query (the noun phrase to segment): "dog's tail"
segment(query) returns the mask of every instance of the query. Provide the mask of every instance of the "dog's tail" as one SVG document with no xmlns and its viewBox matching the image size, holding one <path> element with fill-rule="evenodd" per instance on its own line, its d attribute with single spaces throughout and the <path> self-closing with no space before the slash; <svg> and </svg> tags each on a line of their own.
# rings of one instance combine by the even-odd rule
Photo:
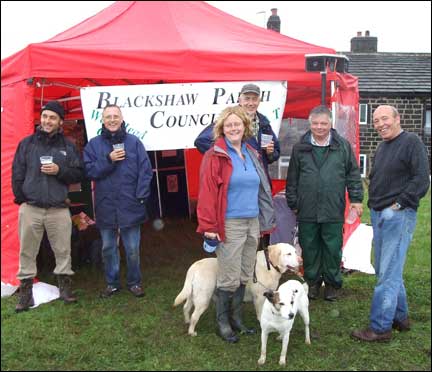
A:
<svg viewBox="0 0 432 372">
<path fill-rule="evenodd" d="M 179 294 L 177 296 L 173 304 L 173 308 L 183 303 L 192 293 L 193 272 L 190 267 L 187 273 L 185 281 L 183 288 Z"/>
</svg>

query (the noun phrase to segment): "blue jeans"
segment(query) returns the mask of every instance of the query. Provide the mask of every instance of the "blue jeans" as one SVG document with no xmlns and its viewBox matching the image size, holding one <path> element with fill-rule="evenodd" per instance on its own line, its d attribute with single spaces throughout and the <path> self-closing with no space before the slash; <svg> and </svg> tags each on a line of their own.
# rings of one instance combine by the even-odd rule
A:
<svg viewBox="0 0 432 372">
<path fill-rule="evenodd" d="M 120 229 L 120 234 L 125 249 L 127 266 L 127 285 L 129 288 L 135 285 L 141 285 L 140 254 L 140 225 Z M 102 253 L 105 271 L 106 283 L 116 288 L 120 288 L 120 266 L 119 249 L 117 245 L 117 229 L 100 229 L 103 244 Z"/>
<path fill-rule="evenodd" d="M 391 330 L 393 321 L 404 321 L 408 316 L 408 307 L 406 293 L 403 280 L 403 272 L 407 251 L 413 236 L 416 223 L 416 211 L 410 208 L 395 211 L 390 208 L 387 208 L 382 211 L 378 211 L 371 209 L 371 218 L 373 229 L 373 234 L 375 265 L 377 280 L 372 300 L 370 316 L 370 328 L 377 333 L 383 333 Z"/>
</svg>

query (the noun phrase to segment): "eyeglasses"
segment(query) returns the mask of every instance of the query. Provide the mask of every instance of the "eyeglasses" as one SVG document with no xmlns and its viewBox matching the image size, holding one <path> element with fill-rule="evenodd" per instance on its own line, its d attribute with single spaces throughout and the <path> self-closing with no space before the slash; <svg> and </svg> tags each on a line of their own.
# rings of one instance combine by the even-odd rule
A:
<svg viewBox="0 0 432 372">
<path fill-rule="evenodd" d="M 227 129 L 235 128 L 239 128 L 244 125 L 243 124 L 242 122 L 240 123 L 241 122 L 238 122 L 234 123 L 224 124 L 223 127 Z"/>
</svg>

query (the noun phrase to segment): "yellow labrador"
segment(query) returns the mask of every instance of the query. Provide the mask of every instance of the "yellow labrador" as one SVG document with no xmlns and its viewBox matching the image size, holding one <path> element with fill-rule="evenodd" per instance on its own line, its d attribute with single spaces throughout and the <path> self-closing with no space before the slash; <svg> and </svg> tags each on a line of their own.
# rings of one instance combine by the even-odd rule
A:
<svg viewBox="0 0 432 372">
<path fill-rule="evenodd" d="M 186 301 L 183 308 L 185 323 L 189 325 L 188 334 L 192 336 L 198 335 L 195 329 L 200 317 L 209 306 L 212 296 L 216 288 L 217 258 L 205 258 L 192 264 L 188 270 L 183 288 L 176 298 L 174 302 L 173 306 L 177 306 Z M 301 258 L 297 256 L 295 248 L 291 245 L 286 243 L 279 243 L 268 247 L 270 266 L 270 271 L 267 267 L 264 251 L 258 251 L 256 261 L 256 272 L 257 282 L 249 282 L 246 287 L 246 292 L 244 301 L 253 301 L 256 311 L 257 319 L 260 320 L 263 304 L 265 300 L 263 293 L 270 289 L 275 290 L 278 286 L 282 274 L 288 270 L 290 270 L 297 273 L 302 262 Z"/>
</svg>

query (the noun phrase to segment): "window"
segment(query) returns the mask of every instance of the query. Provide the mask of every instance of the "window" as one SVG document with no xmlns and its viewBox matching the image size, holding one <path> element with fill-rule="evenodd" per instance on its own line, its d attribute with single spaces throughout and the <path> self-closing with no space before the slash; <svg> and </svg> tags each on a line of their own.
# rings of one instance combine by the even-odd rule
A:
<svg viewBox="0 0 432 372">
<path fill-rule="evenodd" d="M 368 105 L 366 104 L 359 104 L 359 124 L 363 124 L 363 125 L 367 124 L 368 110 Z"/>
<path fill-rule="evenodd" d="M 360 154 L 360 169 L 361 177 L 364 178 L 366 177 L 367 171 L 367 155 L 363 154 Z"/>
<path fill-rule="evenodd" d="M 425 118 L 424 131 L 424 135 L 427 136 L 431 136 L 431 110 L 429 109 L 427 110 L 425 110 Z"/>
</svg>

